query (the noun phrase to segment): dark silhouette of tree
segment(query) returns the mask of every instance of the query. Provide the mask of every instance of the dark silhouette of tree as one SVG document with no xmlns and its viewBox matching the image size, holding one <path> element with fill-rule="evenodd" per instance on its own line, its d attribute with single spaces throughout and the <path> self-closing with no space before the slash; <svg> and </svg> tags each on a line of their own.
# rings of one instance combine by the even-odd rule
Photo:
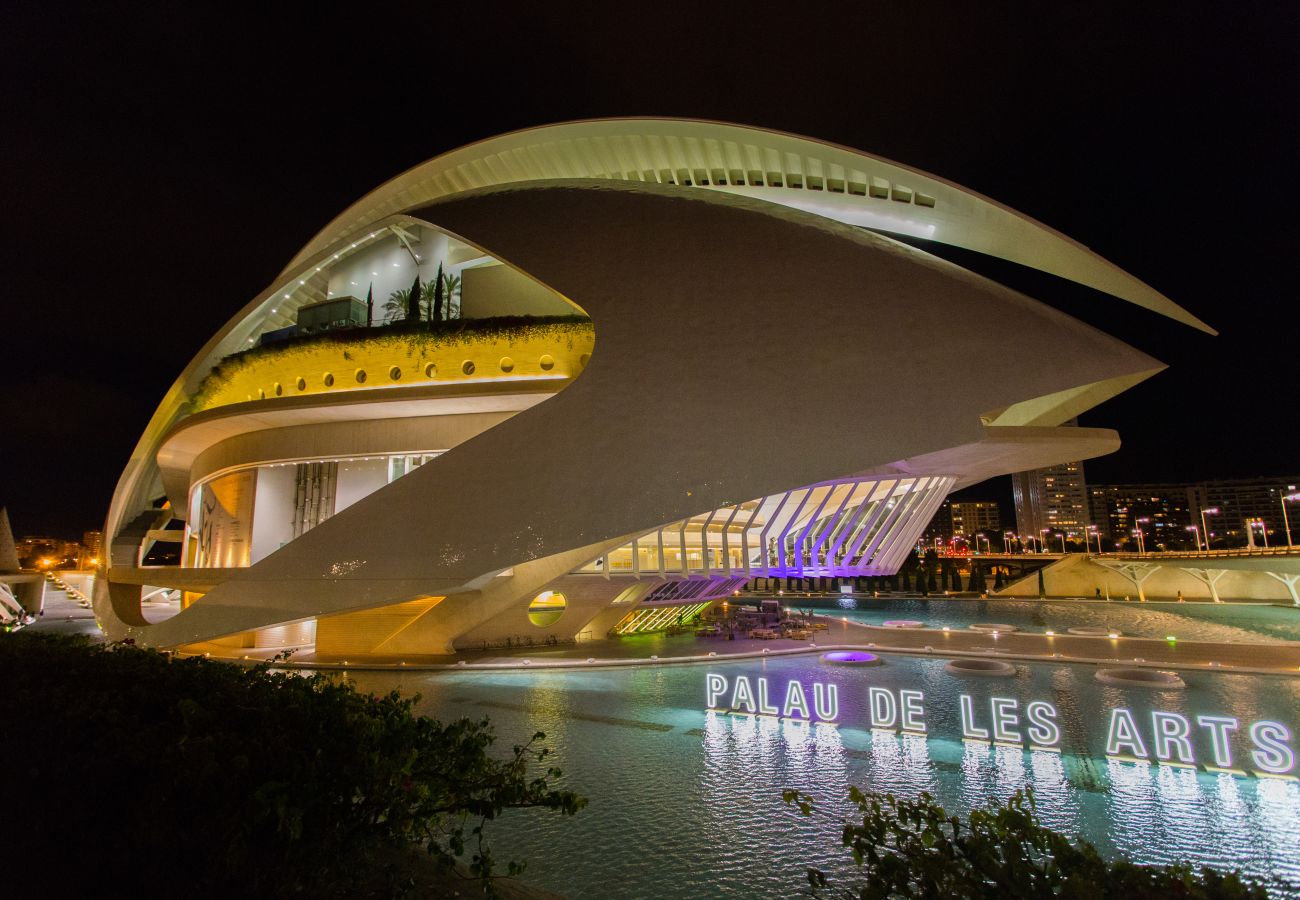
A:
<svg viewBox="0 0 1300 900">
<path fill-rule="evenodd" d="M 421 317 L 420 304 L 422 293 L 422 289 L 419 276 L 417 271 L 415 279 L 407 297 L 407 303 L 406 320 L 413 322 L 419 321 Z"/>
<path fill-rule="evenodd" d="M 431 319 L 431 323 L 441 323 L 443 319 L 444 285 L 444 276 L 443 265 L 440 261 L 434 282 L 433 307 Z"/>
</svg>

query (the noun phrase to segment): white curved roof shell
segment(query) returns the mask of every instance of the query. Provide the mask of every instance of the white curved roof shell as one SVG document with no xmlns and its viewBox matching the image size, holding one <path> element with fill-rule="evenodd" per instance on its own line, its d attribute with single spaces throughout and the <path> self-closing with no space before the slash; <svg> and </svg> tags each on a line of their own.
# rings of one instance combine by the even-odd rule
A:
<svg viewBox="0 0 1300 900">
<path fill-rule="evenodd" d="M 581 178 L 672 184 L 745 195 L 793 207 L 848 224 L 932 240 L 1028 266 L 1100 290 L 1212 334 L 1213 329 L 1157 291 L 1075 241 L 1025 215 L 949 181 L 869 154 L 805 137 L 723 123 L 679 119 L 629 118 L 579 121 L 528 129 L 483 140 L 427 161 L 380 186 L 336 217 L 299 252 L 282 273 L 288 276 L 309 259 L 381 219 L 468 190 L 512 183 Z"/>
</svg>

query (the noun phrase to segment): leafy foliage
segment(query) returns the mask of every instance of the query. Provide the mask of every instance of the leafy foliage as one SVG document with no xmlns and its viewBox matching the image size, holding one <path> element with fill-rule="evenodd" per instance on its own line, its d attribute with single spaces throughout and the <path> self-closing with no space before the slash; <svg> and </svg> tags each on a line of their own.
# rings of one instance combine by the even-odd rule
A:
<svg viewBox="0 0 1300 900">
<path fill-rule="evenodd" d="M 1106 861 L 1092 844 L 1071 839 L 1042 825 L 1035 814 L 1032 792 L 1018 792 L 1005 803 L 972 812 L 966 821 L 948 814 L 927 792 L 912 800 L 871 793 L 852 787 L 848 798 L 863 818 L 845 823 L 842 838 L 861 874 L 851 886 L 833 885 L 823 871 L 811 868 L 806 872 L 814 896 L 854 897 L 869 900 L 880 898 L 999 898 L 1063 897 L 1069 900 L 1101 900 L 1118 897 L 1200 900 L 1263 900 L 1269 892 L 1258 882 L 1208 868 L 1197 871 L 1188 865 L 1142 866 L 1122 859 Z M 783 793 L 784 800 L 806 816 L 814 814 L 814 800 L 792 789 Z"/>
<path fill-rule="evenodd" d="M 481 319 L 455 319 L 441 323 L 409 322 L 402 318 L 371 328 L 362 327 L 332 330 L 309 335 L 300 335 L 270 344 L 253 346 L 225 357 L 208 373 L 191 399 L 194 409 L 200 409 L 231 380 L 239 376 L 244 369 L 268 357 L 273 358 L 298 350 L 313 350 L 319 348 L 337 348 L 346 354 L 348 346 L 355 348 L 398 345 L 409 355 L 417 355 L 444 346 L 502 339 L 521 341 L 543 336 L 550 336 L 572 348 L 576 339 L 590 340 L 595 330 L 591 320 L 584 316 L 521 316 L 488 317 Z M 397 302 L 404 308 L 408 291 L 403 289 L 393 293 L 393 298 L 382 307 L 386 315 L 392 315 L 392 303 Z M 452 311 L 458 313 L 459 305 L 452 305 Z"/>
<path fill-rule="evenodd" d="M 299 676 L 120 646 L 105 648 L 70 639 L 25 632 L 0 639 L 0 715 L 5 723 L 7 849 L 11 859 L 40 874 L 44 896 L 95 896 L 116 885 L 201 896 L 270 897 L 396 896 L 411 881 L 410 867 L 395 863 L 422 848 L 454 883 L 453 864 L 466 865 L 481 889 L 489 889 L 496 862 L 484 839 L 484 824 L 512 808 L 539 807 L 573 815 L 586 801 L 551 784 L 561 773 L 547 766 L 542 733 L 500 758 L 491 753 L 495 733 L 486 721 L 439 722 L 412 714 L 413 700 L 398 695 L 366 696 L 328 675 Z"/>
</svg>

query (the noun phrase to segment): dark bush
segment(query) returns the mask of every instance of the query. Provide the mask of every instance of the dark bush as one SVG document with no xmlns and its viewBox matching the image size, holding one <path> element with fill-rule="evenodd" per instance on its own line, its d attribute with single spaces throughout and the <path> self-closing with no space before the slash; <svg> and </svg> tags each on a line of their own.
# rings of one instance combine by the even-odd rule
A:
<svg viewBox="0 0 1300 900">
<path fill-rule="evenodd" d="M 820 870 L 809 868 L 807 874 L 814 896 L 869 898 L 979 898 L 983 900 L 1032 900 L 1047 897 L 1075 900 L 1108 900 L 1112 898 L 1180 898 L 1184 900 L 1264 900 L 1270 895 L 1264 885 L 1239 875 L 1185 865 L 1144 866 L 1122 859 L 1106 860 L 1091 843 L 1071 839 L 1042 825 L 1034 812 L 1032 792 L 1016 793 L 1005 803 L 972 812 L 966 820 L 950 815 L 925 792 L 914 800 L 864 793 L 854 786 L 849 798 L 862 818 L 845 823 L 841 840 L 859 867 L 859 876 L 835 884 Z M 813 815 L 813 799 L 796 791 L 785 791 L 785 802 L 797 806 L 803 815 Z"/>
<path fill-rule="evenodd" d="M 572 815 L 585 801 L 551 785 L 559 770 L 543 768 L 542 734 L 498 760 L 489 753 L 495 736 L 486 721 L 443 724 L 411 713 L 413 701 L 396 695 L 366 696 L 328 676 L 280 673 L 126 647 L 107 648 L 49 635 L 20 633 L 0 639 L 0 713 L 8 771 L 3 800 L 9 887 L 15 875 L 41 884 L 41 896 L 315 897 L 396 896 L 411 879 L 412 847 L 440 865 L 447 881 L 467 893 L 483 893 L 494 864 L 480 829 L 510 807 L 544 807 Z M 457 859 L 478 881 L 459 880 L 450 867 Z"/>
</svg>

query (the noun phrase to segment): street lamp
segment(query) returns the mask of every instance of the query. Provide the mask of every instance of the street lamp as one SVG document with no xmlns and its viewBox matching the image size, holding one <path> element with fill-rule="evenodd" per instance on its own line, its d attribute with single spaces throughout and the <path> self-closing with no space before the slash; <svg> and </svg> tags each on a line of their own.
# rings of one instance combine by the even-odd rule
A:
<svg viewBox="0 0 1300 900">
<path fill-rule="evenodd" d="M 1063 556 L 1067 552 L 1066 547 L 1066 534 L 1062 531 L 1059 536 L 1061 541 L 1062 552 Z"/>
<path fill-rule="evenodd" d="M 1267 536 L 1267 530 L 1266 521 L 1261 518 L 1255 518 L 1246 521 L 1250 528 L 1253 536 L 1253 529 L 1258 526 L 1263 537 L 1264 549 L 1268 549 L 1269 547 Z"/>
<path fill-rule="evenodd" d="M 1139 553 L 1145 556 L 1143 533 L 1141 529 L 1137 528 L 1132 531 L 1132 533 L 1138 540 Z"/>
<path fill-rule="evenodd" d="M 1286 505 L 1287 501 L 1300 501 L 1300 492 L 1297 492 L 1281 496 L 1280 498 L 1287 541 L 1287 546 L 1290 551 L 1293 547 Z"/>
<path fill-rule="evenodd" d="M 1050 529 L 1046 528 L 1042 528 L 1038 530 L 1038 552 L 1041 553 L 1045 552 L 1044 547 L 1044 535 L 1050 534 Z"/>
<path fill-rule="evenodd" d="M 1201 538 L 1200 527 L 1194 524 L 1186 526 L 1186 530 L 1194 532 L 1196 539 L 1196 549 L 1199 553 L 1201 550 Z"/>
<path fill-rule="evenodd" d="M 1200 513 L 1202 521 L 1202 532 L 1204 539 L 1206 552 L 1209 552 L 1209 540 L 1210 534 L 1206 520 L 1206 515 L 1218 515 L 1221 510 L 1217 507 L 1203 508 Z"/>
<path fill-rule="evenodd" d="M 1087 525 L 1085 532 L 1085 539 L 1087 543 L 1086 545 L 1089 551 L 1091 546 L 1089 539 L 1089 535 L 1096 537 L 1098 556 L 1102 553 L 1099 531 L 1097 525 Z"/>
</svg>

